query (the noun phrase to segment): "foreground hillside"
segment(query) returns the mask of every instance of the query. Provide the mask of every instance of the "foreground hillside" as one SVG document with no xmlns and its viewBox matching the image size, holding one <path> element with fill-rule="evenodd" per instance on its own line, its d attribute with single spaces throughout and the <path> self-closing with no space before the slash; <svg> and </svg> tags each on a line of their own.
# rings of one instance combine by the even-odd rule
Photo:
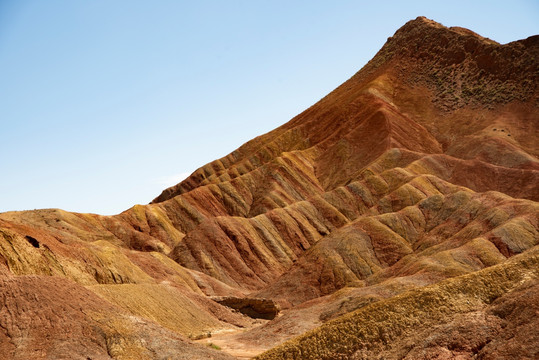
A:
<svg viewBox="0 0 539 360">
<path fill-rule="evenodd" d="M 282 126 L 247 143 L 229 155 L 203 166 L 181 183 L 165 190 L 150 205 L 137 205 L 116 216 L 71 213 L 55 209 L 0 214 L 0 352 L 10 359 L 226 359 L 259 355 L 260 359 L 327 359 L 536 358 L 539 354 L 539 340 L 532 330 L 537 327 L 539 250 L 539 63 L 539 36 L 502 45 L 463 28 L 447 28 L 426 18 L 417 18 L 400 28 L 365 67 L 323 99 Z"/>
</svg>

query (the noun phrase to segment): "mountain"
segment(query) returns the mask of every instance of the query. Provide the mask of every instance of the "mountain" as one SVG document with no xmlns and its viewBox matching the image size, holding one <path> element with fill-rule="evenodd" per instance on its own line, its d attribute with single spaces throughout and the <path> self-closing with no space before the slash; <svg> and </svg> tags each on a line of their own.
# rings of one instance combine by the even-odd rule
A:
<svg viewBox="0 0 539 360">
<path fill-rule="evenodd" d="M 462 28 L 448 28 L 421 16 L 400 28 L 365 67 L 320 101 L 279 128 L 250 141 L 228 155 L 203 166 L 179 184 L 164 190 L 151 204 L 135 206 L 116 216 L 71 213 L 56 209 L 0 213 L 0 272 L 2 308 L 0 312 L 0 352 L 10 359 L 213 359 L 248 358 L 257 355 L 261 359 L 327 359 L 536 358 L 539 354 L 538 322 L 539 230 L 539 35 L 502 45 Z"/>
</svg>

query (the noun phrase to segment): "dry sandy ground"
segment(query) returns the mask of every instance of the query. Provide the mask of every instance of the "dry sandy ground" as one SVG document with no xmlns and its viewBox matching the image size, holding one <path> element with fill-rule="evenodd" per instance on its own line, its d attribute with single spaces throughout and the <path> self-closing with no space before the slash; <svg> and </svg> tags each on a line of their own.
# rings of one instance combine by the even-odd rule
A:
<svg viewBox="0 0 539 360">
<path fill-rule="evenodd" d="M 211 337 L 198 340 L 195 342 L 209 346 L 214 345 L 220 348 L 220 350 L 239 359 L 250 359 L 258 355 L 268 349 L 268 346 L 264 345 L 256 346 L 256 344 L 247 344 L 237 339 L 237 336 L 245 332 L 261 326 L 267 321 L 262 320 L 251 328 L 239 330 L 234 330 L 226 329 L 220 332 L 212 333 Z"/>
</svg>

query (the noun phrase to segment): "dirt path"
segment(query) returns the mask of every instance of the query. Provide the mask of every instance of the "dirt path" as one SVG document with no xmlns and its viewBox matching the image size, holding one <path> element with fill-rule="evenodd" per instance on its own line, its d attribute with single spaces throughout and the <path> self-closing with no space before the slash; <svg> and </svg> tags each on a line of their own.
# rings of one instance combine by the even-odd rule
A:
<svg viewBox="0 0 539 360">
<path fill-rule="evenodd" d="M 262 325 L 264 323 L 259 323 L 250 328 L 234 330 L 227 329 L 220 332 L 214 332 L 211 337 L 194 341 L 197 343 L 218 348 L 222 351 L 239 359 L 250 359 L 263 352 L 269 348 L 265 345 L 264 347 L 249 343 L 241 342 L 236 339 L 237 336 L 245 332 L 253 329 Z"/>
</svg>

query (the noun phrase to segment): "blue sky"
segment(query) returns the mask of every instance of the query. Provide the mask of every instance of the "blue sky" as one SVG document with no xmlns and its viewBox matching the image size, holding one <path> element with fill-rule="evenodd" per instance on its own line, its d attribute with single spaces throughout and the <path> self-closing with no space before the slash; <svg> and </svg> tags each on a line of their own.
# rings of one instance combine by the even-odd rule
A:
<svg viewBox="0 0 539 360">
<path fill-rule="evenodd" d="M 406 21 L 422 15 L 448 26 L 463 26 L 503 44 L 539 33 L 539 1 L 272 1 L 228 1 L 40 0 L 0 0 L 0 211 L 46 208 L 60 208 L 71 211 L 117 214 L 137 203 L 146 204 L 162 191 L 199 167 L 232 151 L 243 143 L 284 123 L 314 103 L 359 70 Z"/>
</svg>

